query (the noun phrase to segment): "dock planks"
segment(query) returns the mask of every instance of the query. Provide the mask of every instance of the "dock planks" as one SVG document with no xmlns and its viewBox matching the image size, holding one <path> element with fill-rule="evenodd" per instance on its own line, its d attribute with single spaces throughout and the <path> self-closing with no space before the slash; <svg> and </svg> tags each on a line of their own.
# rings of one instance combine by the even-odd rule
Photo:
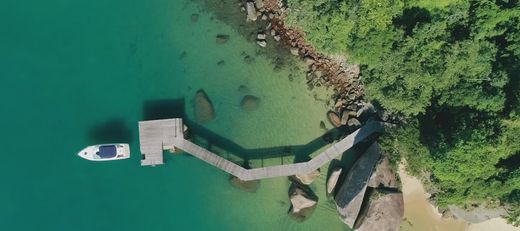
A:
<svg viewBox="0 0 520 231">
<path fill-rule="evenodd" d="M 143 121 L 139 121 L 139 130 L 140 150 L 143 156 L 141 163 L 142 166 L 163 164 L 162 152 L 169 149 L 178 148 L 216 167 L 245 181 L 309 173 L 319 168 L 331 160 L 336 158 L 344 152 L 373 134 L 382 132 L 383 126 L 377 122 L 371 122 L 360 128 L 328 148 L 308 162 L 266 167 L 250 169 L 246 169 L 199 146 L 185 139 L 183 135 L 184 125 L 179 117 L 174 119 Z"/>
</svg>

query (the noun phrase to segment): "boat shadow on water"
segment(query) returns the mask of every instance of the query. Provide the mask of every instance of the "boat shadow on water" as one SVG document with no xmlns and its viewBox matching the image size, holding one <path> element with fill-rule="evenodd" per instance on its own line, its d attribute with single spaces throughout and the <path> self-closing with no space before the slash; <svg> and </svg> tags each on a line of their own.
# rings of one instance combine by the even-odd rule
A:
<svg viewBox="0 0 520 231">
<path fill-rule="evenodd" d="M 91 128 L 87 135 L 87 139 L 89 140 L 89 143 L 132 143 L 133 131 L 128 125 L 123 118 L 111 118 L 102 123 L 99 124 Z"/>
</svg>

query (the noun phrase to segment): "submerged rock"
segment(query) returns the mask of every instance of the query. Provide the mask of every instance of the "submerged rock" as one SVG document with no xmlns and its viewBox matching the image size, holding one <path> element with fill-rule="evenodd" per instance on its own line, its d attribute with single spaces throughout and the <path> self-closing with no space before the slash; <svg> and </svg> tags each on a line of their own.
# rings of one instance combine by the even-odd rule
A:
<svg viewBox="0 0 520 231">
<path fill-rule="evenodd" d="M 192 17 L 190 17 L 192 22 L 197 22 L 199 18 L 199 14 L 195 13 L 194 13 L 190 16 Z"/>
<path fill-rule="evenodd" d="M 343 169 L 339 167 L 337 167 L 333 169 L 332 172 L 329 177 L 326 184 L 327 188 L 327 195 L 331 195 L 333 193 L 334 189 L 336 186 L 340 176 Z"/>
<path fill-rule="evenodd" d="M 250 92 L 250 90 L 247 86 L 243 85 L 240 85 L 238 89 L 239 92 L 246 94 Z"/>
<path fill-rule="evenodd" d="M 219 66 L 223 66 L 225 63 L 225 61 L 223 60 L 221 60 L 217 62 L 218 67 Z"/>
<path fill-rule="evenodd" d="M 320 172 L 319 169 L 318 169 L 306 174 L 297 174 L 294 176 L 297 180 L 299 182 L 302 184 L 306 185 L 310 185 L 314 180 L 320 176 Z"/>
<path fill-rule="evenodd" d="M 230 184 L 235 187 L 244 191 L 253 193 L 257 191 L 259 187 L 260 183 L 260 180 L 244 181 L 233 175 L 230 175 L 229 180 Z"/>
<path fill-rule="evenodd" d="M 252 111 L 258 108 L 258 107 L 260 103 L 260 98 L 257 97 L 252 95 L 245 95 L 241 101 L 240 106 L 243 110 L 248 111 Z"/>
<path fill-rule="evenodd" d="M 229 40 L 230 36 L 225 34 L 219 34 L 217 35 L 216 36 L 216 42 L 219 44 L 223 44 L 227 42 Z"/>
<path fill-rule="evenodd" d="M 244 62 L 247 64 L 249 64 L 253 62 L 254 60 L 254 58 L 250 57 L 252 56 L 246 55 L 244 58 Z"/>
<path fill-rule="evenodd" d="M 358 119 L 354 118 L 350 118 L 347 123 L 348 126 L 356 127 L 361 126 L 361 124 Z"/>
<path fill-rule="evenodd" d="M 330 111 L 328 112 L 327 113 L 327 117 L 329 121 L 333 126 L 334 124 L 334 127 L 340 127 L 341 125 L 341 121 L 339 117 L 335 112 L 331 111 Z"/>
<path fill-rule="evenodd" d="M 320 121 L 320 128 L 322 129 L 326 129 L 326 126 L 324 122 L 322 121 Z"/>
<path fill-rule="evenodd" d="M 195 117 L 197 121 L 197 122 L 204 123 L 211 121 L 214 117 L 214 109 L 212 104 L 204 90 L 201 89 L 196 92 L 194 99 L 194 103 L 195 109 L 194 107 Z"/>
</svg>

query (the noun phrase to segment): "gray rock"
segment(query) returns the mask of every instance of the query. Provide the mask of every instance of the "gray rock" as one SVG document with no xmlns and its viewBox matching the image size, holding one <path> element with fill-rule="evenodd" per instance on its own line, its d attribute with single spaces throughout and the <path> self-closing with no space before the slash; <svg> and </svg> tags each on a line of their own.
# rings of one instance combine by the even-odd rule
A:
<svg viewBox="0 0 520 231">
<path fill-rule="evenodd" d="M 341 124 L 343 125 L 347 125 L 347 124 L 349 117 L 349 111 L 345 110 L 342 111 L 341 120 Z"/>
<path fill-rule="evenodd" d="M 398 188 L 399 186 L 397 179 L 394 173 L 392 172 L 388 158 L 384 157 L 378 162 L 378 163 L 368 183 L 368 186 L 371 187 L 376 188 L 380 187 L 389 188 Z"/>
<path fill-rule="evenodd" d="M 335 199 L 337 210 L 343 223 L 347 224 L 352 229 L 360 211 L 369 178 L 372 174 L 373 169 L 380 157 L 379 145 L 377 143 L 373 143 L 367 150 L 366 152 L 362 154 L 351 169 L 346 177 L 344 182 L 339 189 L 335 197 Z"/>
<path fill-rule="evenodd" d="M 294 47 L 290 49 L 291 54 L 295 55 L 296 56 L 300 55 L 299 54 L 299 49 L 295 47 Z"/>
<path fill-rule="evenodd" d="M 275 35 L 274 37 L 275 41 L 280 41 L 281 39 L 282 38 L 278 35 Z"/>
<path fill-rule="evenodd" d="M 246 3 L 247 17 L 247 21 L 256 21 L 257 17 L 257 14 L 256 9 L 253 2 L 248 2 Z"/>
<path fill-rule="evenodd" d="M 257 41 L 256 43 L 261 47 L 266 47 L 267 43 L 265 40 L 261 40 L 263 41 Z"/>
<path fill-rule="evenodd" d="M 343 169 L 339 167 L 337 167 L 333 169 L 327 181 L 327 194 L 330 195 L 331 195 L 334 190 L 334 189 L 336 186 L 340 176 Z"/>
<path fill-rule="evenodd" d="M 359 218 L 356 225 L 356 231 L 398 231 L 404 214 L 404 206 L 403 195 L 399 192 L 385 194 L 385 193 L 371 196 L 367 211 L 365 216 Z"/>
<path fill-rule="evenodd" d="M 266 34 L 264 33 L 258 33 L 257 36 L 257 40 L 265 40 L 266 38 Z"/>
<path fill-rule="evenodd" d="M 318 199 L 307 186 L 303 187 L 297 185 L 293 183 L 290 188 L 289 192 L 289 196 L 291 204 L 290 212 L 289 213 L 292 218 L 300 222 L 308 218 L 312 213 L 317 204 Z"/>
<path fill-rule="evenodd" d="M 299 180 L 298 181 L 305 185 L 310 185 L 314 180 L 320 176 L 320 172 L 319 170 L 315 170 L 311 172 L 306 174 L 299 174 L 295 175 L 295 178 Z"/>
<path fill-rule="evenodd" d="M 361 124 L 358 119 L 354 118 L 350 118 L 347 123 L 348 126 L 357 127 L 357 126 L 361 126 Z"/>
<path fill-rule="evenodd" d="M 195 13 L 193 13 L 190 18 L 192 22 L 197 22 L 199 18 L 199 14 Z"/>
<path fill-rule="evenodd" d="M 194 103 L 195 107 L 194 109 L 197 122 L 204 123 L 211 121 L 215 116 L 213 106 L 207 95 L 204 90 L 201 89 L 196 92 L 194 99 Z"/>
</svg>

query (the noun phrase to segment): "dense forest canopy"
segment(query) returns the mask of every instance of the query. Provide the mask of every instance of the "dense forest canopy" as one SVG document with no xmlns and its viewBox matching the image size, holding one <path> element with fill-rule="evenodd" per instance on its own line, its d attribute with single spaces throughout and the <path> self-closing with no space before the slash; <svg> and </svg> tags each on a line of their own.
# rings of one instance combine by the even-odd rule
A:
<svg viewBox="0 0 520 231">
<path fill-rule="evenodd" d="M 520 214 L 520 106 L 519 102 L 520 44 L 520 5 L 518 0 L 435 0 L 288 0 L 290 10 L 286 20 L 288 24 L 305 32 L 307 41 L 325 53 L 340 53 L 362 66 L 362 76 L 366 91 L 366 97 L 390 112 L 405 116 L 407 123 L 385 136 L 384 145 L 395 161 L 405 156 L 410 172 L 421 176 L 427 175 L 435 192 L 434 199 L 442 207 L 452 204 L 465 207 L 477 206 L 503 206 L 509 210 L 509 221 L 518 225 Z"/>
</svg>

